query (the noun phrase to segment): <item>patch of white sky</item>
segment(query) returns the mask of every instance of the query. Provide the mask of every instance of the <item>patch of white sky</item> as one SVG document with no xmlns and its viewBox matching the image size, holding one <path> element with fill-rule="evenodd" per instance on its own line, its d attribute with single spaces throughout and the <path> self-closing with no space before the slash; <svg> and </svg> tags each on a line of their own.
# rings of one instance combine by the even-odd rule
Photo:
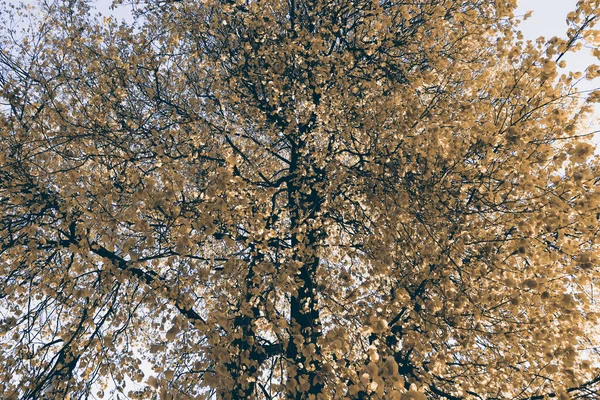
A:
<svg viewBox="0 0 600 400">
<path fill-rule="evenodd" d="M 549 39 L 555 36 L 565 39 L 568 26 L 566 19 L 567 14 L 576 9 L 577 0 L 520 0 L 515 14 L 522 17 L 527 11 L 532 11 L 531 17 L 521 23 L 519 27 L 525 39 L 535 41 L 541 36 Z M 591 54 L 592 45 L 584 42 L 582 49 L 576 52 L 570 52 L 562 58 L 568 63 L 564 69 L 559 69 L 559 73 L 583 71 L 590 65 L 599 63 L 598 59 Z M 576 87 L 584 97 L 587 92 L 600 88 L 600 78 L 591 81 L 583 79 L 579 81 Z M 596 105 L 593 117 L 585 128 L 586 132 L 581 133 L 593 132 L 600 129 L 600 106 Z M 593 134 L 593 140 L 597 147 L 596 153 L 600 153 L 600 133 Z"/>
<path fill-rule="evenodd" d="M 119 20 L 123 20 L 129 22 L 133 21 L 131 10 L 131 5 L 126 4 L 113 6 L 113 0 L 98 0 L 90 3 L 96 10 L 98 12 L 104 16 L 111 16 Z"/>
</svg>

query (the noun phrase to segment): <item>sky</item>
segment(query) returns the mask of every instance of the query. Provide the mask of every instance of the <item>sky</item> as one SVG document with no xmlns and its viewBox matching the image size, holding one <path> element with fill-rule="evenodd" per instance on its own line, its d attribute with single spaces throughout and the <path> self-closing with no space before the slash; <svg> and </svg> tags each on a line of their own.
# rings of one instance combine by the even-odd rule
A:
<svg viewBox="0 0 600 400">
<path fill-rule="evenodd" d="M 567 28 L 566 17 L 568 13 L 576 8 L 577 0 L 519 0 L 519 4 L 516 15 L 522 15 L 531 10 L 533 12 L 530 18 L 522 23 L 520 27 L 526 39 L 535 39 L 540 36 L 550 37 L 564 34 Z M 581 62 L 585 61 L 585 57 L 579 57 L 576 61 Z"/>
<path fill-rule="evenodd" d="M 520 0 L 516 15 L 524 15 L 529 10 L 533 11 L 532 16 L 521 24 L 520 29 L 526 39 L 536 40 L 539 36 L 544 36 L 548 39 L 554 36 L 559 36 L 563 37 L 567 29 L 566 16 L 568 13 L 576 8 L 577 0 Z M 590 64 L 598 63 L 598 60 L 590 54 L 591 50 L 586 48 L 576 53 L 570 53 L 564 58 L 567 62 L 567 70 L 583 70 Z M 581 86 L 582 90 L 597 88 L 600 84 L 596 82 L 581 81 Z"/>
<path fill-rule="evenodd" d="M 529 10 L 533 11 L 531 17 L 520 25 L 520 29 L 523 33 L 525 39 L 536 40 L 539 36 L 543 36 L 548 39 L 554 36 L 564 37 L 567 29 L 566 16 L 568 13 L 576 8 L 577 0 L 519 0 L 519 6 L 516 13 L 518 15 L 523 15 Z M 598 64 L 599 60 L 592 56 L 590 48 L 585 48 L 576 53 L 570 53 L 563 58 L 568 63 L 564 71 L 583 71 L 588 66 L 592 64 Z M 581 90 L 590 90 L 600 88 L 600 79 L 592 81 L 582 81 L 576 86 Z M 600 154 L 600 133 L 596 133 L 593 140 L 597 147 L 596 154 Z M 600 129 L 600 122 L 597 120 L 590 123 L 589 130 L 594 131 Z M 600 120 L 600 105 L 596 105 L 595 110 L 595 117 Z"/>
</svg>

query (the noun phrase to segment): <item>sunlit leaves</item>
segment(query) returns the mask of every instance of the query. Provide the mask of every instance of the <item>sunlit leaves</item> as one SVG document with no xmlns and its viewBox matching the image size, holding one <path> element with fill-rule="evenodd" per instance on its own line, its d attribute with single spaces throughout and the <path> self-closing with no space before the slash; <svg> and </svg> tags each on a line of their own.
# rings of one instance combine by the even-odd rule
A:
<svg viewBox="0 0 600 400">
<path fill-rule="evenodd" d="M 569 18 L 567 36 L 525 43 L 516 28 L 515 1 L 378 1 L 266 1 L 234 3 L 208 2 L 139 2 L 132 26 L 109 18 L 92 18 L 86 1 L 62 1 L 33 8 L 6 8 L 5 20 L 31 19 L 19 35 L 8 22 L 1 31 L 0 76 L 0 278 L 0 370 L 3 394 L 25 398 L 71 398 L 121 391 L 131 398 L 190 398 L 339 399 L 510 398 L 582 396 L 595 389 L 597 303 L 599 175 L 587 119 L 598 94 L 593 91 L 582 105 L 573 85 L 577 79 L 598 76 L 598 67 L 562 75 L 563 55 L 583 43 L 596 46 L 597 1 L 581 1 Z"/>
</svg>

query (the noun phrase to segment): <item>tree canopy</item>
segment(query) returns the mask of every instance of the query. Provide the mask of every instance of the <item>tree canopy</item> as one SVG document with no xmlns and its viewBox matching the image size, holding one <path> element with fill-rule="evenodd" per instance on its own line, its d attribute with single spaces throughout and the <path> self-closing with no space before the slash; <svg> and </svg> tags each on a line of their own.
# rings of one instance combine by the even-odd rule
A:
<svg viewBox="0 0 600 400">
<path fill-rule="evenodd" d="M 600 171 L 587 121 L 600 92 L 578 93 L 576 82 L 600 76 L 600 67 L 593 65 L 580 73 L 565 72 L 565 54 L 586 45 L 599 57 L 600 33 L 593 28 L 600 11 L 598 0 L 581 0 L 567 18 L 569 27 L 563 38 L 523 41 L 515 14 L 517 0 L 267 0 L 133 1 L 131 24 L 93 14 L 86 0 L 55 0 L 33 6 L 2 4 L 0 19 L 0 397 L 7 399 L 159 398 L 164 399 L 556 399 L 598 398 L 598 313 Z"/>
</svg>

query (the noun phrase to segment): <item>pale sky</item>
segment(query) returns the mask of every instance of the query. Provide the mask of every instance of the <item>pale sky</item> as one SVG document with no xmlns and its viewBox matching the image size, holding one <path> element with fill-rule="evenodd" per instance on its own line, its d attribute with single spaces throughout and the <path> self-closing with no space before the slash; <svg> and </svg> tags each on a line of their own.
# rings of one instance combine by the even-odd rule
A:
<svg viewBox="0 0 600 400">
<path fill-rule="evenodd" d="M 554 36 L 565 37 L 565 33 L 567 29 L 566 16 L 569 12 L 574 10 L 576 7 L 577 0 L 519 0 L 519 6 L 517 10 L 517 15 L 523 15 L 529 10 L 533 11 L 532 16 L 521 24 L 520 28 L 525 38 L 535 40 L 540 36 L 544 36 L 548 39 Z M 600 61 L 591 55 L 591 49 L 585 48 L 576 53 L 570 53 L 563 58 L 568 63 L 564 71 L 583 71 L 588 65 L 600 63 Z M 582 80 L 577 87 L 581 90 L 590 90 L 600 88 L 600 78 L 593 81 Z M 600 154 L 600 133 L 594 134 L 594 141 L 597 146 L 596 154 Z M 594 131 L 600 129 L 600 121 L 592 121 L 588 131 Z M 595 114 L 600 120 L 600 105 L 596 105 L 595 110 Z"/>
<path fill-rule="evenodd" d="M 548 39 L 554 36 L 565 37 L 564 33 L 567 31 L 566 15 L 576 7 L 577 0 L 520 0 L 516 15 L 522 15 L 529 10 L 533 11 L 532 16 L 521 24 L 520 28 L 523 33 L 525 38 L 534 40 L 540 36 L 544 36 Z M 564 58 L 567 62 L 567 70 L 582 70 L 591 64 L 598 63 L 598 60 L 590 54 L 590 49 L 584 49 L 577 53 L 570 53 Z M 591 89 L 600 86 L 597 82 L 581 82 L 583 89 Z"/>
</svg>

